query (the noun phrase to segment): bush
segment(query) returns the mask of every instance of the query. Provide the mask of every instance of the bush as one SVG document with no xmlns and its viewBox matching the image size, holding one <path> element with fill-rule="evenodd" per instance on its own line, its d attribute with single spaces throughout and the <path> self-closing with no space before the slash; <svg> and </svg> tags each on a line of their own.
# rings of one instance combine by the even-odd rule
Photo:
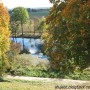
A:
<svg viewBox="0 0 90 90">
<path fill-rule="evenodd" d="M 65 73 L 62 71 L 58 71 L 50 69 L 50 64 L 48 60 L 42 60 L 41 58 L 37 58 L 37 56 L 33 56 L 30 54 L 22 54 L 15 56 L 14 60 L 12 61 L 14 61 L 12 65 L 12 67 L 10 71 L 10 74 L 15 75 L 17 75 L 22 76 L 20 75 L 25 76 L 38 77 L 42 77 L 57 78 L 71 78 L 76 80 L 80 79 L 81 80 L 90 80 L 90 70 L 89 68 L 85 69 L 83 73 L 82 73 L 78 70 L 75 71 L 74 74 L 70 73 L 69 74 Z"/>
<path fill-rule="evenodd" d="M 10 53 L 11 51 L 13 55 L 16 55 L 20 53 L 21 49 L 21 44 L 20 43 L 16 43 L 12 41 L 10 44 Z"/>
<path fill-rule="evenodd" d="M 48 68 L 49 66 L 49 61 L 47 60 L 43 60 L 39 58 L 37 57 L 39 56 L 33 56 L 30 54 L 19 54 L 21 55 L 17 55 L 14 59 L 14 64 L 15 62 L 17 66 L 17 63 L 23 67 L 37 67 Z"/>
<path fill-rule="evenodd" d="M 1 78 L 0 76 L 0 82 L 4 81 L 3 80 L 2 76 Z"/>
<path fill-rule="evenodd" d="M 76 80 L 90 80 L 90 67 L 86 69 L 85 68 L 83 72 L 77 71 L 73 72 L 75 73 L 73 74 L 68 75 L 68 77 L 73 79 Z"/>
<path fill-rule="evenodd" d="M 29 49 L 25 47 L 24 46 L 23 50 L 20 51 L 20 54 L 26 53 L 24 54 L 30 54 Z"/>
<path fill-rule="evenodd" d="M 30 69 L 34 69 L 32 70 L 38 69 L 38 71 L 41 70 L 47 70 L 49 68 L 49 64 L 50 65 L 48 60 L 43 60 L 37 57 L 38 56 L 33 56 L 30 54 L 19 54 L 21 55 L 16 55 L 13 59 L 11 66 L 11 67 L 10 73 L 13 74 L 21 75 L 19 74 L 24 75 L 22 74 L 24 69 L 24 71 L 28 71 L 24 73 L 26 73 L 26 75 L 29 73 Z"/>
<path fill-rule="evenodd" d="M 11 68 L 13 63 L 14 61 L 14 57 L 19 54 L 21 46 L 20 43 L 16 43 L 12 42 L 10 44 L 10 50 L 6 53 L 7 55 L 7 57 L 9 61 L 10 66 L 11 67 L 6 69 L 8 70 L 6 71 L 11 70 L 9 69 Z"/>
</svg>

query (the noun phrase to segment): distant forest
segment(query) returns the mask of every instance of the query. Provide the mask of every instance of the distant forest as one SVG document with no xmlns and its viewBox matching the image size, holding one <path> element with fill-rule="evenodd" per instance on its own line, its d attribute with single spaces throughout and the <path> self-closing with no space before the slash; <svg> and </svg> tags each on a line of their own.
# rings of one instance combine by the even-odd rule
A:
<svg viewBox="0 0 90 90">
<path fill-rule="evenodd" d="M 27 10 L 30 15 L 30 17 L 39 17 L 39 18 L 43 16 L 45 16 L 46 17 L 49 13 L 50 8 L 37 8 L 33 9 L 31 8 L 27 8 Z M 12 12 L 12 10 L 9 10 L 10 15 Z"/>
</svg>

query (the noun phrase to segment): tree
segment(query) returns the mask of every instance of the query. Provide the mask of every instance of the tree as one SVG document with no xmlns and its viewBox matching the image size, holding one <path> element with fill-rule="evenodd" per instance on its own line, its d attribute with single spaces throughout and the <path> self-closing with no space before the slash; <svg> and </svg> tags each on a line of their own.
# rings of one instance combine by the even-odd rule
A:
<svg viewBox="0 0 90 90">
<path fill-rule="evenodd" d="M 7 69 L 8 66 L 8 62 L 7 58 L 6 53 L 9 49 L 10 42 L 9 39 L 10 35 L 9 26 L 9 14 L 7 10 L 3 5 L 4 4 L 0 3 L 0 75 L 1 77 L 6 67 Z"/>
<path fill-rule="evenodd" d="M 62 17 L 64 14 L 64 18 L 65 17 L 67 21 L 70 21 L 67 24 L 68 31 L 67 34 L 68 45 L 72 47 L 68 49 L 70 50 L 67 50 L 67 55 L 69 60 L 70 59 L 72 60 L 73 58 L 74 66 L 76 67 L 78 66 L 79 67 L 81 71 L 90 65 L 89 58 L 90 60 L 90 46 L 89 48 L 90 44 L 90 7 L 89 3 L 90 5 L 90 0 L 71 0 L 67 2 L 67 6 L 65 8 L 62 13 Z M 69 14 L 72 13 L 71 15 Z"/>
<path fill-rule="evenodd" d="M 11 18 L 12 16 L 12 21 L 14 21 L 16 23 L 20 22 L 19 23 L 21 24 L 22 36 L 23 43 L 23 47 L 24 49 L 24 45 L 23 34 L 23 24 L 27 22 L 29 18 L 29 15 L 27 9 L 26 9 L 23 7 L 17 7 L 12 10 L 12 14 Z"/>
<path fill-rule="evenodd" d="M 41 21 L 38 27 L 38 29 L 40 32 L 42 36 L 42 33 L 45 29 L 46 31 L 47 25 L 46 26 L 46 21 L 45 17 L 42 17 Z"/>
<path fill-rule="evenodd" d="M 89 60 L 90 58 L 90 4 L 90 0 L 67 0 L 63 1 L 57 0 L 49 0 L 54 4 L 50 11 L 50 13 L 48 17 L 47 18 L 48 29 L 44 32 L 42 37 L 44 38 L 45 42 L 45 51 L 50 58 L 52 68 L 56 70 L 60 70 L 66 73 L 67 72 L 72 72 L 77 68 L 75 67 L 79 67 L 81 71 L 85 68 L 89 66 L 90 64 Z"/>
<path fill-rule="evenodd" d="M 12 36 L 14 36 L 15 36 L 16 41 L 15 39 L 16 44 L 17 42 L 17 32 L 19 29 L 19 23 L 11 22 L 10 24 L 10 28 Z M 13 37 L 13 41 L 14 41 L 14 37 Z"/>
<path fill-rule="evenodd" d="M 39 25 L 40 21 L 38 17 L 33 17 L 33 32 L 35 37 L 35 34 Z"/>
</svg>

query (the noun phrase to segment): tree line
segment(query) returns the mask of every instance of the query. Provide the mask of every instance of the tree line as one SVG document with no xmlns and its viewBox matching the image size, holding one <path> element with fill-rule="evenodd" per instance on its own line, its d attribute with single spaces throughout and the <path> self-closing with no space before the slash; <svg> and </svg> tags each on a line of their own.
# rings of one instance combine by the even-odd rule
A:
<svg viewBox="0 0 90 90">
<path fill-rule="evenodd" d="M 35 8 L 37 9 L 30 8 L 26 8 L 26 10 L 27 10 L 29 14 L 35 12 L 41 12 L 45 11 L 49 12 L 50 8 Z M 10 15 L 12 14 L 12 10 L 8 10 Z"/>
</svg>

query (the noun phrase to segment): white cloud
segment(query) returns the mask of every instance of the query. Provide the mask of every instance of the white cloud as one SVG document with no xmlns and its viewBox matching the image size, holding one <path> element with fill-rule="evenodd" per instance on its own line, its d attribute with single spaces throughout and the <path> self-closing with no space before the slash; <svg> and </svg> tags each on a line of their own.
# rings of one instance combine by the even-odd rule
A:
<svg viewBox="0 0 90 90">
<path fill-rule="evenodd" d="M 9 9 L 19 6 L 28 7 L 32 8 L 43 7 L 51 7 L 53 5 L 48 1 L 50 0 L 3 0 L 5 6 L 7 6 L 7 8 L 11 8 Z"/>
</svg>

